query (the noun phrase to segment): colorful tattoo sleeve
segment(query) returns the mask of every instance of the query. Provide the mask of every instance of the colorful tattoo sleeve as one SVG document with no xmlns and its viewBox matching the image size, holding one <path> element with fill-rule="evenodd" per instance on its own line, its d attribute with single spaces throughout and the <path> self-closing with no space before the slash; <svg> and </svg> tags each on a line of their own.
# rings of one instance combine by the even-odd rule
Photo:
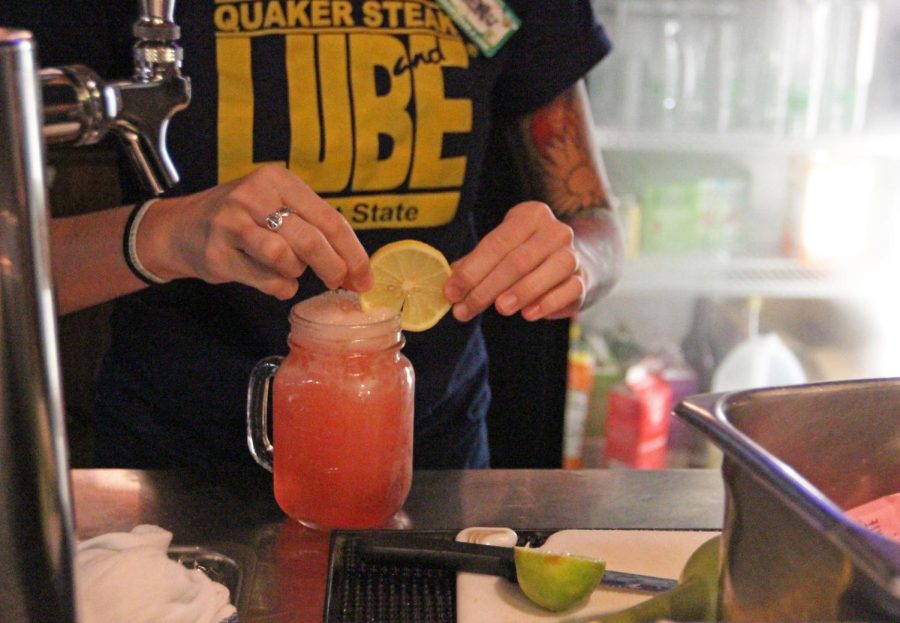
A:
<svg viewBox="0 0 900 623">
<path fill-rule="evenodd" d="M 560 216 L 571 216 L 579 212 L 606 205 L 607 199 L 603 170 L 594 149 L 586 98 L 580 85 L 564 92 L 550 103 L 522 120 L 522 138 L 525 154 L 533 171 L 537 173 L 538 191 Z"/>
</svg>

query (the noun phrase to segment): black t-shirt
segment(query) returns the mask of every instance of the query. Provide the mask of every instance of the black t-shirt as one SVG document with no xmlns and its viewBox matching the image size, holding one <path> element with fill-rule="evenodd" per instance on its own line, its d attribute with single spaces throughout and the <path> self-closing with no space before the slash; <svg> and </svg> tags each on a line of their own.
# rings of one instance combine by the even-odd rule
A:
<svg viewBox="0 0 900 623">
<path fill-rule="evenodd" d="M 494 57 L 486 59 L 433 1 L 319 0 L 296 2 L 272 0 L 264 2 L 183 1 L 176 4 L 176 22 L 181 26 L 185 73 L 192 81 L 192 104 L 173 118 L 168 133 L 169 149 L 183 180 L 173 193 L 195 192 L 240 176 L 263 163 L 280 163 L 297 174 L 348 218 L 369 254 L 392 239 L 415 238 L 439 248 L 452 263 L 476 246 L 473 212 L 491 122 L 537 110 L 581 77 L 610 49 L 587 0 L 507 0 L 523 24 Z M 123 298 L 114 313 L 112 345 L 101 369 L 97 418 L 100 457 L 109 463 L 142 466 L 231 463 L 249 460 L 244 433 L 244 402 L 249 371 L 259 358 L 287 351 L 288 311 L 296 300 L 282 302 L 238 283 L 214 286 L 195 280 L 180 280 Z M 489 398 L 484 347 L 478 320 L 460 324 L 449 314 L 431 331 L 407 334 L 405 351 L 416 371 L 416 467 L 486 467 L 488 459 L 484 423 Z M 114 71 L 128 65 L 131 21 L 128 2 L 110 2 L 105 17 L 112 25 L 102 36 L 110 51 L 96 62 Z M 302 278 L 298 300 L 322 291 L 323 285 L 309 270 Z"/>
</svg>

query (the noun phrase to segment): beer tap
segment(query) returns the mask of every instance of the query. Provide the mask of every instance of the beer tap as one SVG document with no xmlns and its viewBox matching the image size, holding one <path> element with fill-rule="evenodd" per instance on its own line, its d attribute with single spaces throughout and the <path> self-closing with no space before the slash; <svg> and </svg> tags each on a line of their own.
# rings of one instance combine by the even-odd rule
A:
<svg viewBox="0 0 900 623">
<path fill-rule="evenodd" d="M 191 97 L 190 80 L 182 74 L 182 49 L 178 43 L 180 28 L 173 20 L 175 0 L 139 0 L 140 14 L 132 29 L 136 39 L 133 48 L 134 74 L 128 79 L 106 82 L 90 68 L 83 65 L 72 65 L 41 69 L 40 76 L 43 88 L 44 110 L 43 135 L 49 144 L 93 145 L 99 142 L 110 132 L 120 139 L 145 188 L 155 196 L 176 185 L 179 179 L 178 173 L 168 154 L 166 136 L 169 121 L 173 115 L 187 106 Z"/>
</svg>

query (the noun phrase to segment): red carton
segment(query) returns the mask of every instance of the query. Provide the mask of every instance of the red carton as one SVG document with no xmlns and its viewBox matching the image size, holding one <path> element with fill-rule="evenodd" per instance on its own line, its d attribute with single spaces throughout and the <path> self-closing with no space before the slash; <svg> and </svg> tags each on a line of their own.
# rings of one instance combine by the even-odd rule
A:
<svg viewBox="0 0 900 623">
<path fill-rule="evenodd" d="M 672 392 L 670 387 L 657 371 L 644 364 L 639 364 L 629 369 L 624 383 L 613 387 L 608 394 L 608 412 L 606 426 L 606 449 L 605 460 L 608 467 L 629 467 L 641 469 L 661 469 L 666 467 L 666 456 L 671 413 Z"/>
</svg>

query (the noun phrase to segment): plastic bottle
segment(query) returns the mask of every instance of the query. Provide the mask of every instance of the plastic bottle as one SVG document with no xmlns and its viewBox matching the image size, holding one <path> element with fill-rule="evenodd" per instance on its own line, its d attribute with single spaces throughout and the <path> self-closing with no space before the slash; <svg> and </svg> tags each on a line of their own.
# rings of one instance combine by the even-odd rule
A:
<svg viewBox="0 0 900 623">
<path fill-rule="evenodd" d="M 807 379 L 804 369 L 797 358 L 775 332 L 761 335 L 754 335 L 737 345 L 722 361 L 713 375 L 712 388 L 713 392 L 730 391 L 800 384 L 805 383 Z"/>
<path fill-rule="evenodd" d="M 591 394 L 593 387 L 596 357 L 582 334 L 582 328 L 574 318 L 570 326 L 570 342 L 568 354 L 567 388 L 564 416 L 563 463 L 564 469 L 579 469 L 583 467 L 583 447 L 585 427 L 588 415 Z"/>
<path fill-rule="evenodd" d="M 589 335 L 587 340 L 596 356 L 594 371 L 593 385 L 582 447 L 583 466 L 587 468 L 599 468 L 604 466 L 604 453 L 608 407 L 608 395 L 612 387 L 622 382 L 624 373 L 622 367 L 612 354 L 605 340 L 601 336 Z"/>
<path fill-rule="evenodd" d="M 825 78 L 822 109 L 822 129 L 829 133 L 859 132 L 864 129 L 868 102 L 868 95 L 875 64 L 880 14 L 880 6 L 878 0 L 833 0 L 831 8 L 832 13 L 829 25 L 828 65 L 830 69 Z"/>
<path fill-rule="evenodd" d="M 800 362 L 776 333 L 759 334 L 761 308 L 763 303 L 761 297 L 754 296 L 747 301 L 748 309 L 748 337 L 739 343 L 727 353 L 715 370 L 712 379 L 712 391 L 717 392 L 799 384 L 807 382 L 806 374 Z"/>
</svg>

